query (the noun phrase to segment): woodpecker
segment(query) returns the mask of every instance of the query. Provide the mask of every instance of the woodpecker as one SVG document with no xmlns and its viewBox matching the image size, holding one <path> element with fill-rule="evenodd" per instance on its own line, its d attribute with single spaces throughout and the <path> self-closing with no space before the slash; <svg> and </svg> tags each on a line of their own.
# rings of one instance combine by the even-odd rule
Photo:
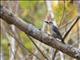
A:
<svg viewBox="0 0 80 60">
<path fill-rule="evenodd" d="M 48 17 L 45 21 L 46 25 L 47 23 L 49 33 L 47 34 L 49 34 L 55 38 L 56 38 L 62 42 L 64 43 L 63 40 L 61 33 L 59 31 L 56 23 L 53 19 L 49 13 L 49 15 Z"/>
</svg>

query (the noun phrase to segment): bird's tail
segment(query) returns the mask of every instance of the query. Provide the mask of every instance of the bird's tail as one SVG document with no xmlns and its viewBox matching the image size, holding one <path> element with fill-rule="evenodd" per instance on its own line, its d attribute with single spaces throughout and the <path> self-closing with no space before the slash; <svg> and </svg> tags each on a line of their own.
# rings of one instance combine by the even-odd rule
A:
<svg viewBox="0 0 80 60">
<path fill-rule="evenodd" d="M 64 39 L 62 37 L 61 42 L 65 44 Z"/>
</svg>

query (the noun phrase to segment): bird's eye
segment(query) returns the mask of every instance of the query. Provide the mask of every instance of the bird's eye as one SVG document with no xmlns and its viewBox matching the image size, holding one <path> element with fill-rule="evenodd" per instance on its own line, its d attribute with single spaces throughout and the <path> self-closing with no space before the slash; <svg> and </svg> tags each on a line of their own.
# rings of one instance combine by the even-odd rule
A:
<svg viewBox="0 0 80 60">
<path fill-rule="evenodd" d="M 47 21 L 44 22 L 49 23 Z"/>
<path fill-rule="evenodd" d="M 49 22 L 46 23 L 49 24 Z"/>
</svg>

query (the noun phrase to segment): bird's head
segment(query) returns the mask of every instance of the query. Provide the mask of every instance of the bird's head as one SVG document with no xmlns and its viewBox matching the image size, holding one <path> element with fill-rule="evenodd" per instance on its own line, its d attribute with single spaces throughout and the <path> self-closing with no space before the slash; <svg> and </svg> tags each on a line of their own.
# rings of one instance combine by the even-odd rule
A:
<svg viewBox="0 0 80 60">
<path fill-rule="evenodd" d="M 53 20 L 50 14 L 46 17 L 45 22 L 48 24 L 52 24 L 53 23 L 52 20 Z"/>
</svg>

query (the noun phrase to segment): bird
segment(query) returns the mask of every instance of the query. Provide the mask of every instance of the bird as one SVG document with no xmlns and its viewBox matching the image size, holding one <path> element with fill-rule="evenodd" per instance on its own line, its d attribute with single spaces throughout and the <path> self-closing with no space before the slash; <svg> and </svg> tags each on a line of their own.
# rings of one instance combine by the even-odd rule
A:
<svg viewBox="0 0 80 60">
<path fill-rule="evenodd" d="M 50 34 L 50 35 L 64 43 L 62 36 L 58 28 L 56 23 L 53 18 L 52 19 L 50 14 L 47 19 L 46 18 L 45 22 L 47 25 L 48 34 Z"/>
<path fill-rule="evenodd" d="M 47 30 L 48 35 L 50 35 L 55 38 L 57 39 L 55 40 L 58 40 L 62 42 L 63 43 L 64 43 L 64 39 L 63 39 L 61 34 L 55 21 L 54 18 L 52 18 L 50 14 L 46 17 L 48 18 L 44 21 L 47 26 L 48 29 Z M 54 60 L 57 52 L 59 51 L 56 49 L 52 57 L 52 60 Z"/>
</svg>

